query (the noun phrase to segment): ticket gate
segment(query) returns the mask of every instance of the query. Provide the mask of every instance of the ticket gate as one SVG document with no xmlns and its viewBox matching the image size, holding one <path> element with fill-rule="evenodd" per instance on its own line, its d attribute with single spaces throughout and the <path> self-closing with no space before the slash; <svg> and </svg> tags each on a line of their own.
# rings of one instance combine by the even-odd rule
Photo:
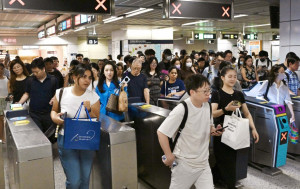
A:
<svg viewBox="0 0 300 189">
<path fill-rule="evenodd" d="M 286 164 L 287 151 L 288 147 L 288 135 L 289 129 L 288 120 L 285 107 L 281 105 L 277 105 L 272 103 L 266 103 L 265 101 L 259 100 L 253 97 L 249 97 L 245 96 L 247 106 L 251 114 L 258 133 L 260 137 L 260 140 L 256 145 L 252 139 L 251 143 L 251 147 L 249 160 L 251 165 L 267 174 L 276 175 L 283 172 L 277 168 Z"/>
<path fill-rule="evenodd" d="M 158 139 L 157 134 L 157 130 L 161 124 L 169 114 L 171 110 L 164 109 L 156 106 L 152 106 L 145 109 L 139 106 L 129 105 L 129 113 L 130 119 L 135 122 L 132 125 L 136 132 L 137 152 L 138 176 L 142 181 L 154 188 L 158 189 L 162 189 L 169 188 L 171 176 L 171 172 L 169 168 L 164 165 L 161 158 L 163 154 Z"/>
<path fill-rule="evenodd" d="M 101 134 L 100 149 L 96 152 L 96 156 L 94 160 L 91 175 L 90 185 L 90 189 L 138 189 L 137 168 L 136 143 L 135 131 L 131 127 L 124 125 L 117 121 L 105 115 L 100 114 L 101 128 Z"/>
<path fill-rule="evenodd" d="M 299 141 L 297 144 L 290 143 L 292 142 L 289 139 L 288 150 L 288 157 L 294 160 L 299 161 L 300 161 L 300 145 Z M 300 96 L 292 96 L 293 108 L 295 116 L 295 122 L 299 132 L 300 130 Z M 289 110 L 287 107 L 287 114 L 289 118 L 291 114 Z"/>
<path fill-rule="evenodd" d="M 21 110 L 19 111 L 5 111 L 6 119 L 5 128 L 6 126 L 6 137 L 8 168 L 8 176 L 9 184 L 10 188 L 17 189 L 38 189 L 42 188 L 49 189 L 54 189 L 54 172 L 52 152 L 52 145 L 42 132 L 30 117 L 27 110 Z M 21 116 L 25 120 L 19 120 Z"/>
<path fill-rule="evenodd" d="M 157 106 L 162 107 L 166 109 L 172 110 L 174 108 L 182 101 L 188 98 L 190 96 L 185 92 L 182 96 L 178 97 L 159 97 L 158 100 Z"/>
</svg>

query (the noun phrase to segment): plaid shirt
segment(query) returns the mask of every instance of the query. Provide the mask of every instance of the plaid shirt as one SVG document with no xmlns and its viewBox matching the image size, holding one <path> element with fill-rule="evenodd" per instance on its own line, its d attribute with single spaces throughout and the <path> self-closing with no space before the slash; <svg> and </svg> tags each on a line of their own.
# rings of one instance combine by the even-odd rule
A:
<svg viewBox="0 0 300 189">
<path fill-rule="evenodd" d="M 300 84 L 297 74 L 293 72 L 288 69 L 285 72 L 288 74 L 289 78 L 287 77 L 285 80 L 287 83 L 290 90 L 296 95 L 297 95 L 297 92 L 300 87 Z"/>
</svg>

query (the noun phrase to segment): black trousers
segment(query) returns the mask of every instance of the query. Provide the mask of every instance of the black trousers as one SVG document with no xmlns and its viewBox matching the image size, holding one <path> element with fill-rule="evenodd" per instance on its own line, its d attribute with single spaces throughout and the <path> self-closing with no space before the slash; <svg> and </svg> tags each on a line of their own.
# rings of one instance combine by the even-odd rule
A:
<svg viewBox="0 0 300 189">
<path fill-rule="evenodd" d="M 50 112 L 45 113 L 43 112 L 39 112 L 29 111 L 29 114 L 33 120 L 43 133 L 45 133 L 46 130 L 47 132 L 47 130 L 53 123 L 52 118 L 51 120 Z"/>
</svg>

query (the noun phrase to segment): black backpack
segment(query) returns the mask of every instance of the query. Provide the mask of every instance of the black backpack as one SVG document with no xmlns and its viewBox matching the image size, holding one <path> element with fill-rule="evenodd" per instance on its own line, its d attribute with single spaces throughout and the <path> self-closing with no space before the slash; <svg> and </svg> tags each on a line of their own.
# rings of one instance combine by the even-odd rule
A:
<svg viewBox="0 0 300 189">
<path fill-rule="evenodd" d="M 181 123 L 175 138 L 173 142 L 171 137 L 170 139 L 169 137 L 169 142 L 171 151 L 173 152 L 174 149 L 176 145 L 178 139 L 181 133 L 185 126 L 187 120 L 188 114 L 188 109 L 187 105 L 185 101 L 180 102 L 183 104 L 185 111 L 182 122 Z M 210 119 L 212 115 L 212 109 L 211 104 L 209 101 L 210 111 Z"/>
</svg>

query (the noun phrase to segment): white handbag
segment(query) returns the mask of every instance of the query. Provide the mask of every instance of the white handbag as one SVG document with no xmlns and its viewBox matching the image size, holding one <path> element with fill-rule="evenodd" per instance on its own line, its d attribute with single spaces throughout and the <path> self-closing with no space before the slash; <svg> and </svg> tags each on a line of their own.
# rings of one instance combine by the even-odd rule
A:
<svg viewBox="0 0 300 189">
<path fill-rule="evenodd" d="M 231 116 L 227 115 L 225 115 L 223 126 L 224 127 L 228 126 L 222 135 L 221 142 L 236 150 L 248 147 L 250 146 L 250 138 L 249 123 L 249 119 L 242 118 L 240 110 L 237 108 L 235 112 L 233 112 Z"/>
</svg>

